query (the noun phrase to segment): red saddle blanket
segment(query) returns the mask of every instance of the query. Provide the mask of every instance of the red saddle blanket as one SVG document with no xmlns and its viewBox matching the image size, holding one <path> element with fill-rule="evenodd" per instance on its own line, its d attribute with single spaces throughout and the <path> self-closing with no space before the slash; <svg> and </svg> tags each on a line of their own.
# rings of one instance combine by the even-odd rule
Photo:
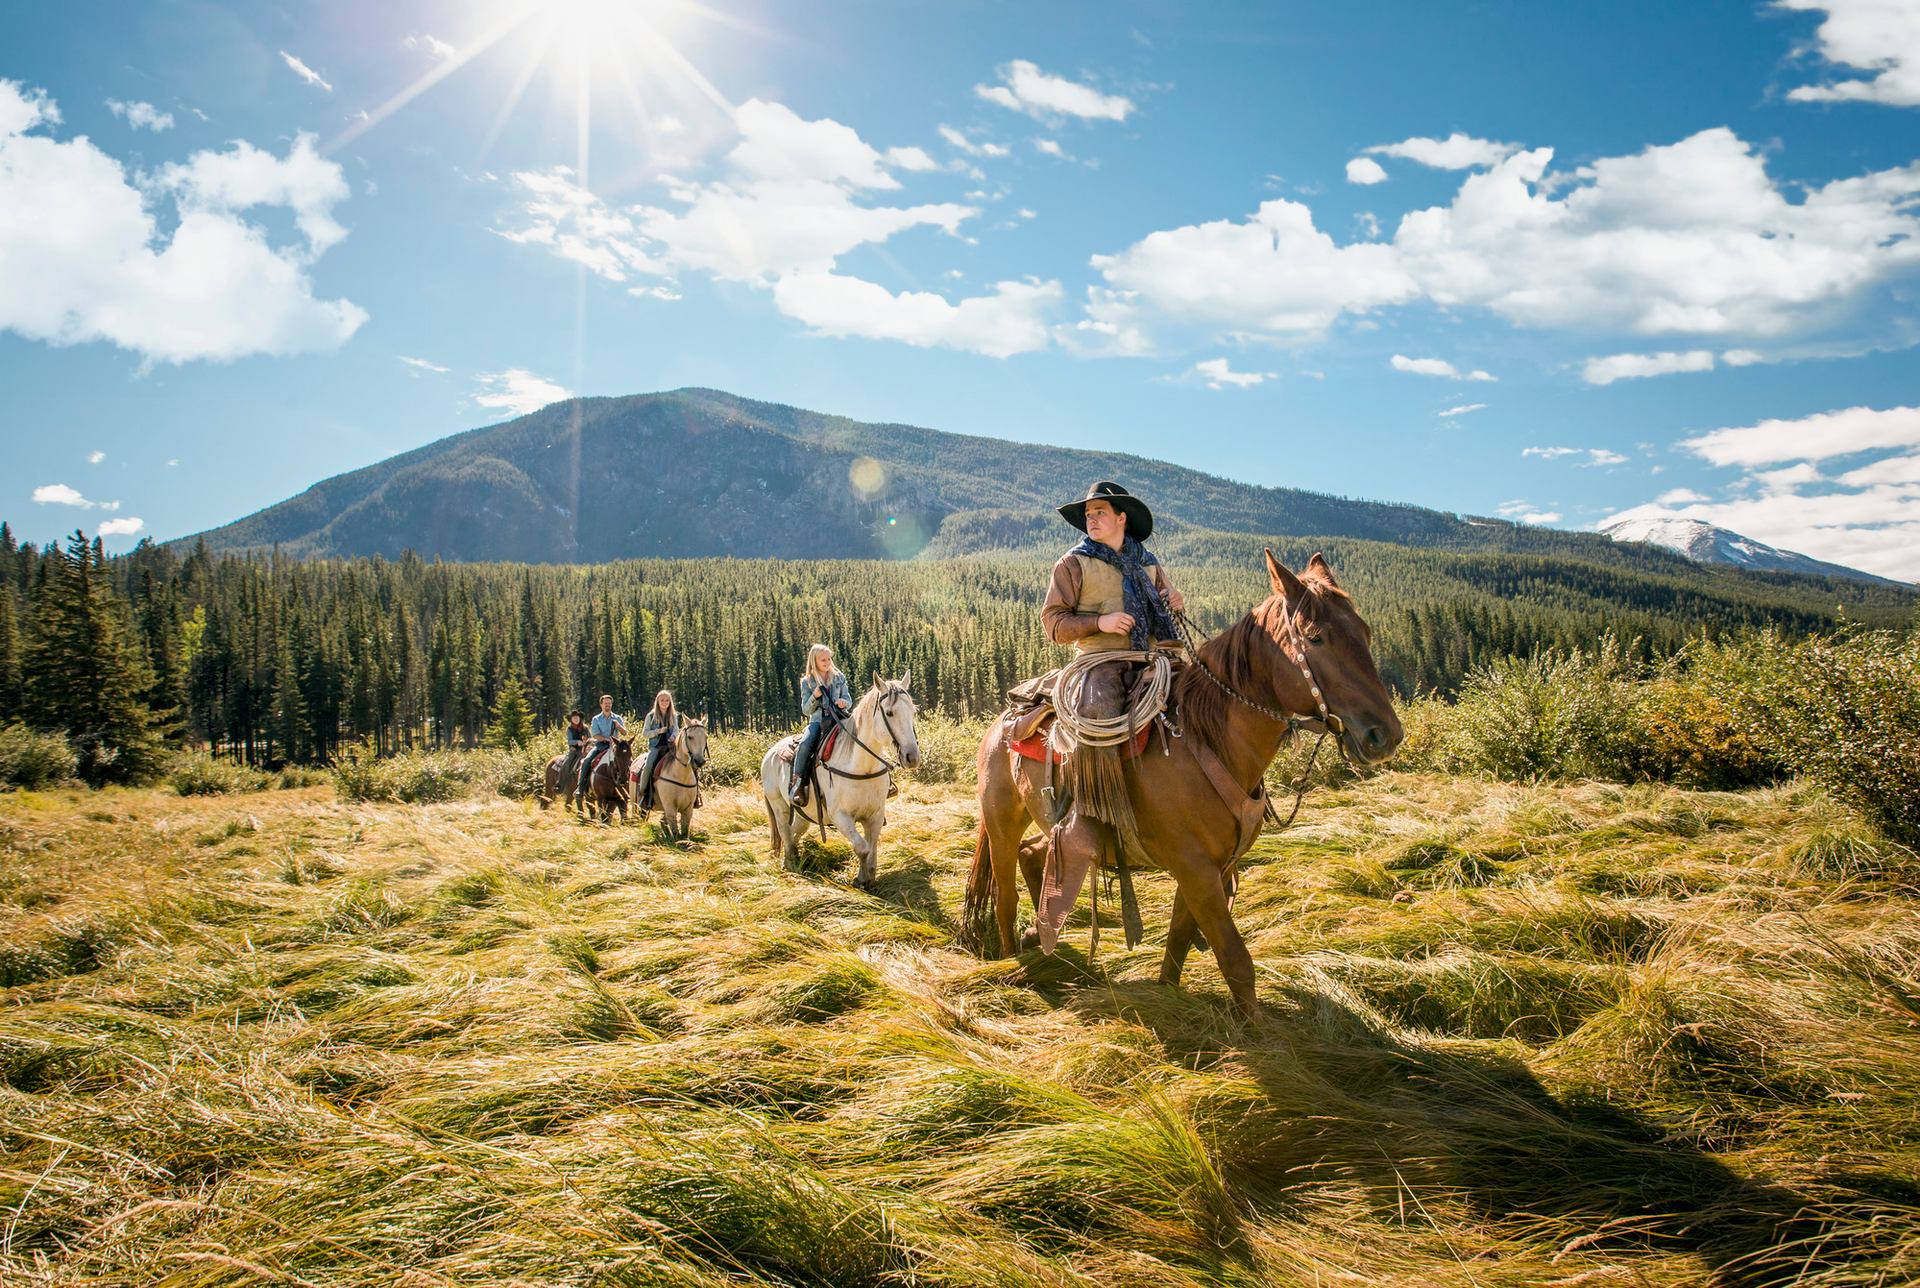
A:
<svg viewBox="0 0 1920 1288">
<path fill-rule="evenodd" d="M 1043 726 L 1026 738 L 1010 743 L 1011 748 L 1024 759 L 1039 762 L 1048 757 L 1047 738 L 1047 725 Z M 1152 728 L 1150 724 L 1141 729 L 1121 750 L 1123 759 L 1131 759 L 1143 753 L 1147 744 Z M 1062 763 L 1065 758 L 1056 752 L 1050 754 L 1054 763 Z"/>
<path fill-rule="evenodd" d="M 826 734 L 816 754 L 816 764 L 821 764 L 829 759 L 835 747 L 840 730 L 840 726 L 836 724 Z M 780 760 L 789 763 L 793 762 L 802 735 L 790 735 L 777 746 L 776 754 Z"/>
</svg>

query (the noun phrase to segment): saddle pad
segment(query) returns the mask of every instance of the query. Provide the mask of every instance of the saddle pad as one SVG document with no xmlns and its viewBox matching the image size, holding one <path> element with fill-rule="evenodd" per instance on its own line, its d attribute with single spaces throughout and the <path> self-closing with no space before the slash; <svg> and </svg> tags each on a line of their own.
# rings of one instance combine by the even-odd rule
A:
<svg viewBox="0 0 1920 1288">
<path fill-rule="evenodd" d="M 1008 745 L 1022 758 L 1039 763 L 1049 755 L 1046 732 L 1042 730 Z M 1143 754 L 1153 727 L 1149 724 L 1136 733 L 1132 740 L 1121 748 L 1122 759 L 1131 759 Z M 1056 752 L 1050 754 L 1054 764 L 1062 763 L 1065 757 Z"/>
<path fill-rule="evenodd" d="M 802 734 L 793 734 L 781 739 L 774 748 L 777 758 L 783 762 L 791 764 L 795 757 Z M 823 763 L 829 759 L 836 744 L 840 726 L 835 725 L 826 735 L 816 754 L 816 763 Z"/>
</svg>

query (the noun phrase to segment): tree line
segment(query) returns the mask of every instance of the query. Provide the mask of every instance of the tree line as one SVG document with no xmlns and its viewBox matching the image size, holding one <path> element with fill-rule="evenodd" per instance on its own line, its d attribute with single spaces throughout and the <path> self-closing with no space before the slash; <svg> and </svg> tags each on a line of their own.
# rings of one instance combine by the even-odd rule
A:
<svg viewBox="0 0 1920 1288">
<path fill-rule="evenodd" d="M 140 778 L 173 746 L 192 745 L 251 764 L 325 763 L 364 739 L 379 752 L 476 746 L 490 731 L 510 740 L 553 727 L 609 692 L 623 711 L 641 711 L 660 687 L 719 728 L 785 728 L 797 719 L 796 680 L 811 642 L 827 641 L 854 682 L 911 671 L 920 702 L 962 716 L 997 711 L 1007 687 L 1060 661 L 1037 622 L 1047 563 L 1033 556 L 914 561 L 644 560 L 585 566 L 439 563 L 412 556 L 304 562 L 271 554 L 219 554 L 146 543 L 113 558 L 82 533 L 37 549 L 0 524 L 0 720 L 67 734 L 90 781 Z M 1382 674 L 1400 693 L 1453 692 L 1472 668 L 1505 657 L 1588 644 L 1610 630 L 1653 658 L 1697 635 L 1770 623 L 1792 635 L 1833 625 L 1838 596 L 1855 618 L 1904 620 L 1914 599 L 1888 590 L 1615 567 L 1547 556 L 1426 550 L 1341 540 L 1327 550 L 1373 629 Z M 1220 629 L 1266 592 L 1254 538 L 1184 540 L 1167 559 L 1202 631 Z M 1309 547 L 1296 541 L 1276 549 L 1290 563 L 1304 562 Z"/>
</svg>

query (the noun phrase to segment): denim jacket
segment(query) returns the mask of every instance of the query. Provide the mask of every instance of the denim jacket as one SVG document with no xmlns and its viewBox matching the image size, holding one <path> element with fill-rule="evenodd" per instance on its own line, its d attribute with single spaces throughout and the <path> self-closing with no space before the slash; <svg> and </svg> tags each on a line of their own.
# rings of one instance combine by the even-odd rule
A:
<svg viewBox="0 0 1920 1288">
<path fill-rule="evenodd" d="M 822 708 L 822 684 L 810 673 L 802 677 L 800 684 L 802 716 L 812 718 L 819 714 Z M 850 713 L 851 701 L 846 676 L 836 668 L 825 687 L 827 703 L 835 705 L 833 714 L 837 717 L 844 714 L 836 704 L 846 702 Z"/>
</svg>

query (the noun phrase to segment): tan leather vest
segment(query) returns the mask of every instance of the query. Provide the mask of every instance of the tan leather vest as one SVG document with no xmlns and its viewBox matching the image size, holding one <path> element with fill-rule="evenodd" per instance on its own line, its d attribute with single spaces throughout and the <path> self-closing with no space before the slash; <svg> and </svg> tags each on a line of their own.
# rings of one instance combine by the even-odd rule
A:
<svg viewBox="0 0 1920 1288">
<path fill-rule="evenodd" d="M 1081 571 L 1081 591 L 1074 611 L 1084 614 L 1102 615 L 1125 610 L 1123 579 L 1119 570 L 1106 563 L 1085 555 L 1075 555 Z M 1094 651 L 1132 648 L 1128 635 L 1102 632 L 1089 635 L 1075 641 L 1074 646 L 1078 651 Z"/>
</svg>

